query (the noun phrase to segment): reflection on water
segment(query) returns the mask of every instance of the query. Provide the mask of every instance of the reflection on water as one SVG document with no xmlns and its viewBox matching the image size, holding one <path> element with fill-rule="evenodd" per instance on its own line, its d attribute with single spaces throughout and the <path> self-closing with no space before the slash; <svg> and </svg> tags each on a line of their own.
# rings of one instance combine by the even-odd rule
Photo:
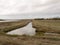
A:
<svg viewBox="0 0 60 45">
<path fill-rule="evenodd" d="M 3 19 L 3 21 L 0 21 L 1 22 L 10 22 L 19 21 L 23 19 Z"/>
<path fill-rule="evenodd" d="M 15 35 L 28 35 L 32 36 L 35 35 L 36 32 L 35 31 L 36 29 L 32 27 L 32 22 L 29 23 L 29 24 L 24 27 L 11 31 L 6 34 Z"/>
</svg>

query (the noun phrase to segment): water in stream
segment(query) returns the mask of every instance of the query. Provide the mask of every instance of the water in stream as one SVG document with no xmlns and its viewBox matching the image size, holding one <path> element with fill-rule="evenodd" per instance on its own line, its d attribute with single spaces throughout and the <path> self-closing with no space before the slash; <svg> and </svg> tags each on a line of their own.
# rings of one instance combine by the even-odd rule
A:
<svg viewBox="0 0 60 45">
<path fill-rule="evenodd" d="M 29 23 L 29 24 L 24 27 L 17 29 L 11 31 L 6 34 L 15 35 L 30 35 L 31 36 L 35 35 L 36 31 L 35 33 L 36 29 L 32 27 L 32 22 Z"/>
</svg>

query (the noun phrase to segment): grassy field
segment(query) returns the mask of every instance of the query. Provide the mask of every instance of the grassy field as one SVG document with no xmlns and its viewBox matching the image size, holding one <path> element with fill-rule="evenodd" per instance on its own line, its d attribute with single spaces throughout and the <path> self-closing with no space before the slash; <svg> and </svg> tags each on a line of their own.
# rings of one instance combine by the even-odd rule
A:
<svg viewBox="0 0 60 45">
<path fill-rule="evenodd" d="M 30 36 L 22 35 L 24 36 L 14 35 L 6 35 L 5 33 L 10 31 L 14 29 L 16 29 L 22 27 L 26 25 L 31 21 L 29 20 L 20 20 L 22 21 L 12 22 L 4 22 L 2 23 L 1 21 L 0 26 L 0 45 L 60 45 L 60 33 L 59 35 L 60 31 L 60 20 L 32 20 L 33 24 L 33 27 L 36 28 L 36 35 L 34 36 Z M 44 34 L 46 32 L 51 33 L 55 33 L 53 34 Z"/>
<path fill-rule="evenodd" d="M 3 31 L 1 32 L 5 32 L 5 33 L 15 29 L 23 27 L 29 23 L 31 21 L 29 20 L 22 20 L 20 21 L 9 22 L 0 22 L 0 32 Z"/>
<path fill-rule="evenodd" d="M 56 33 L 60 33 L 60 20 L 33 20 L 33 25 L 36 29 L 37 27 L 37 31 L 44 32 L 49 32 Z"/>
</svg>

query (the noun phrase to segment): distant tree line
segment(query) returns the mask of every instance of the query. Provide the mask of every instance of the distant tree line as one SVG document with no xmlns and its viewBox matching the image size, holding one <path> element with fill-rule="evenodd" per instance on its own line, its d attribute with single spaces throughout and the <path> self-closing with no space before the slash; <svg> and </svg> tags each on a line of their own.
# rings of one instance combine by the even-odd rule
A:
<svg viewBox="0 0 60 45">
<path fill-rule="evenodd" d="M 60 20 L 60 17 L 54 17 L 52 18 L 37 18 L 34 20 Z"/>
<path fill-rule="evenodd" d="M 35 18 L 35 20 L 46 20 L 43 18 Z"/>
</svg>

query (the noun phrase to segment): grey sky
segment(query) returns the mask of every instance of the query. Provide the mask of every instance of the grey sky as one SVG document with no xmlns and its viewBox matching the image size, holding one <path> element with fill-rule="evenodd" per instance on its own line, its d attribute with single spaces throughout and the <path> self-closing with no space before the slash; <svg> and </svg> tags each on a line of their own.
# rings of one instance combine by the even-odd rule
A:
<svg viewBox="0 0 60 45">
<path fill-rule="evenodd" d="M 14 18 L 22 19 L 20 18 L 34 18 L 45 17 L 49 17 L 60 16 L 60 0 L 0 0 L 0 18 L 3 18 L 1 19 L 5 18 L 4 19 L 6 18 L 10 19 L 11 18 L 15 19 Z"/>
</svg>

